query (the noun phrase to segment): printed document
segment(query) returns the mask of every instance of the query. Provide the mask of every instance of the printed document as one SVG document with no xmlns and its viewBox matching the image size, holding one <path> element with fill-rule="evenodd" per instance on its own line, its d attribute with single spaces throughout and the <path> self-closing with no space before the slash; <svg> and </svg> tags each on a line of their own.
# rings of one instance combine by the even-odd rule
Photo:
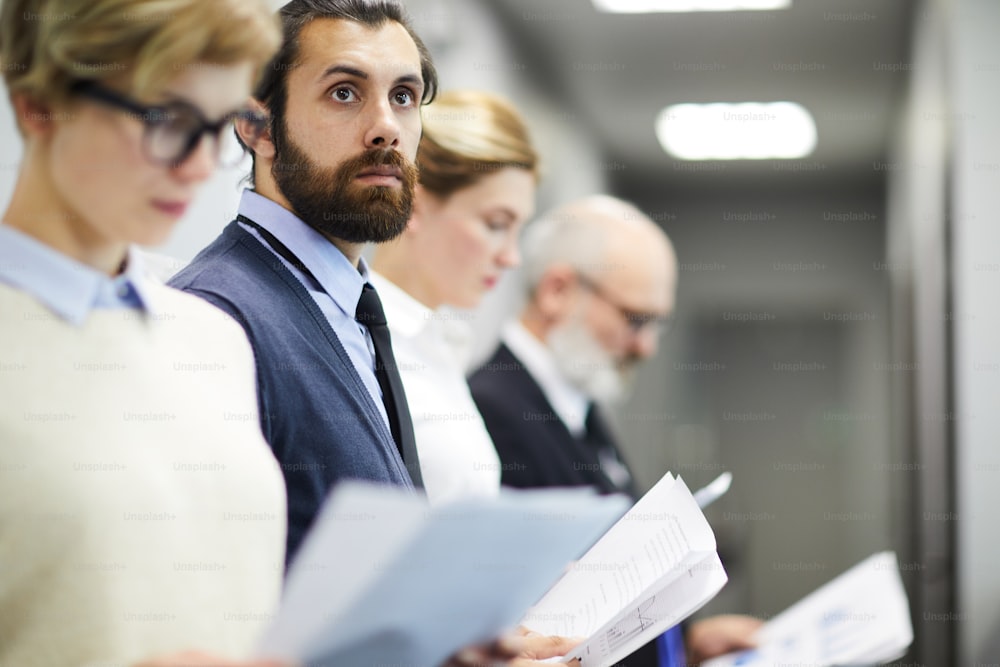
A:
<svg viewBox="0 0 1000 667">
<path fill-rule="evenodd" d="M 714 534 L 683 480 L 668 473 L 598 541 L 522 619 L 522 624 L 539 633 L 589 638 L 567 656 L 580 658 L 583 667 L 605 667 L 616 663 L 687 617 L 709 601 L 726 583 L 727 577 L 717 554 Z"/>
</svg>

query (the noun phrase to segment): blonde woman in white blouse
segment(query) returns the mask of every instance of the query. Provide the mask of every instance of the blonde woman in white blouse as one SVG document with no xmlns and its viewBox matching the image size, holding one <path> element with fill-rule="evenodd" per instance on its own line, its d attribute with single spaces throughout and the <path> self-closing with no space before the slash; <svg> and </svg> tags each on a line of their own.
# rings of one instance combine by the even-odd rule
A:
<svg viewBox="0 0 1000 667">
<path fill-rule="evenodd" d="M 506 270 L 519 264 L 518 232 L 534 211 L 538 158 L 522 118 L 508 102 L 494 95 L 475 91 L 453 91 L 440 94 L 423 112 L 423 133 L 417 157 L 420 179 L 407 229 L 396 241 L 377 247 L 372 281 L 381 296 L 412 418 L 425 488 L 430 501 L 436 503 L 467 495 L 497 495 L 500 484 L 500 461 L 466 384 L 461 349 L 469 334 L 462 319 L 443 307 L 466 309 L 475 307 Z"/>
</svg>

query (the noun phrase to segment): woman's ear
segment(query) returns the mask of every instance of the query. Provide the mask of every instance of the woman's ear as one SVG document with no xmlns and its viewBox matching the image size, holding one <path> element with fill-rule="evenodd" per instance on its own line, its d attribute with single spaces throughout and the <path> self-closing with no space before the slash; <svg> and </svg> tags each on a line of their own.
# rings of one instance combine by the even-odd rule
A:
<svg viewBox="0 0 1000 667">
<path fill-rule="evenodd" d="M 47 136 L 53 130 L 55 117 L 51 105 L 39 101 L 27 93 L 16 93 L 11 96 L 12 106 L 16 115 L 17 125 L 25 137 L 33 137 L 37 138 Z"/>
<path fill-rule="evenodd" d="M 267 159 L 274 159 L 275 151 L 271 130 L 271 119 L 268 111 L 262 103 L 252 97 L 248 106 L 254 111 L 268 118 L 268 120 L 263 129 L 256 129 L 250 120 L 245 118 L 238 118 L 235 123 L 236 130 L 242 142 L 257 156 Z"/>
</svg>

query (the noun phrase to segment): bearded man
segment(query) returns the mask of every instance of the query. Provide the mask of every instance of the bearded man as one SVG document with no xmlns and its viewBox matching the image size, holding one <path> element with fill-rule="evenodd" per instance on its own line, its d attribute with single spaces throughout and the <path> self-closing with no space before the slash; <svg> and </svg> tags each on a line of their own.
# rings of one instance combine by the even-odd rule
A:
<svg viewBox="0 0 1000 667">
<path fill-rule="evenodd" d="M 592 196 L 555 209 L 527 227 L 522 244 L 522 265 L 526 302 L 518 320 L 505 326 L 500 347 L 469 379 L 471 391 L 500 457 L 502 484 L 521 488 L 589 486 L 603 493 L 621 492 L 637 498 L 633 477 L 597 404 L 619 402 L 627 396 L 637 366 L 657 353 L 659 337 L 668 323 L 674 307 L 678 268 L 675 253 L 667 236 L 653 221 L 631 204 L 608 196 Z M 682 666 L 753 645 L 753 634 L 762 622 L 752 617 L 728 614 L 706 618 L 690 624 L 683 635 L 677 626 L 622 661 L 622 667 Z"/>
<path fill-rule="evenodd" d="M 613 403 L 625 397 L 637 365 L 657 352 L 659 333 L 669 318 L 674 305 L 677 265 L 672 245 L 661 229 L 631 204 L 606 196 L 593 196 L 562 206 L 527 226 L 522 245 L 523 273 L 526 302 L 518 320 L 505 326 L 500 347 L 470 379 L 471 390 L 502 461 L 502 484 L 516 487 L 591 486 L 604 493 L 621 492 L 637 496 L 632 476 L 596 404 Z"/>
<path fill-rule="evenodd" d="M 283 470 L 288 492 L 287 562 L 293 558 L 333 483 L 348 478 L 408 487 L 421 485 L 410 418 L 377 295 L 368 283 L 368 268 L 360 255 L 366 243 L 390 240 L 402 232 L 410 215 L 416 176 L 414 161 L 421 133 L 420 105 L 433 99 L 437 76 L 426 49 L 412 29 L 398 0 L 292 0 L 281 11 L 285 40 L 253 95 L 270 119 L 269 132 L 246 143 L 253 157 L 252 188 L 243 192 L 238 217 L 169 284 L 209 300 L 242 324 L 255 351 L 260 415 L 229 415 L 221 418 L 258 419 Z M 251 136 L 237 123 L 240 138 Z"/>
</svg>

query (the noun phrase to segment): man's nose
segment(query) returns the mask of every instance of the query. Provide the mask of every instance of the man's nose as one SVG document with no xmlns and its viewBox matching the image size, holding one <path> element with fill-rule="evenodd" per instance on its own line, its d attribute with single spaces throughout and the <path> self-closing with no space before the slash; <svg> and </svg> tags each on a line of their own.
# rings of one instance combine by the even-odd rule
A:
<svg viewBox="0 0 1000 667">
<path fill-rule="evenodd" d="M 399 121 L 388 99 L 373 105 L 371 111 L 371 122 L 364 139 L 366 148 L 376 148 L 385 149 L 398 147 L 400 139 L 401 130 Z"/>
</svg>

